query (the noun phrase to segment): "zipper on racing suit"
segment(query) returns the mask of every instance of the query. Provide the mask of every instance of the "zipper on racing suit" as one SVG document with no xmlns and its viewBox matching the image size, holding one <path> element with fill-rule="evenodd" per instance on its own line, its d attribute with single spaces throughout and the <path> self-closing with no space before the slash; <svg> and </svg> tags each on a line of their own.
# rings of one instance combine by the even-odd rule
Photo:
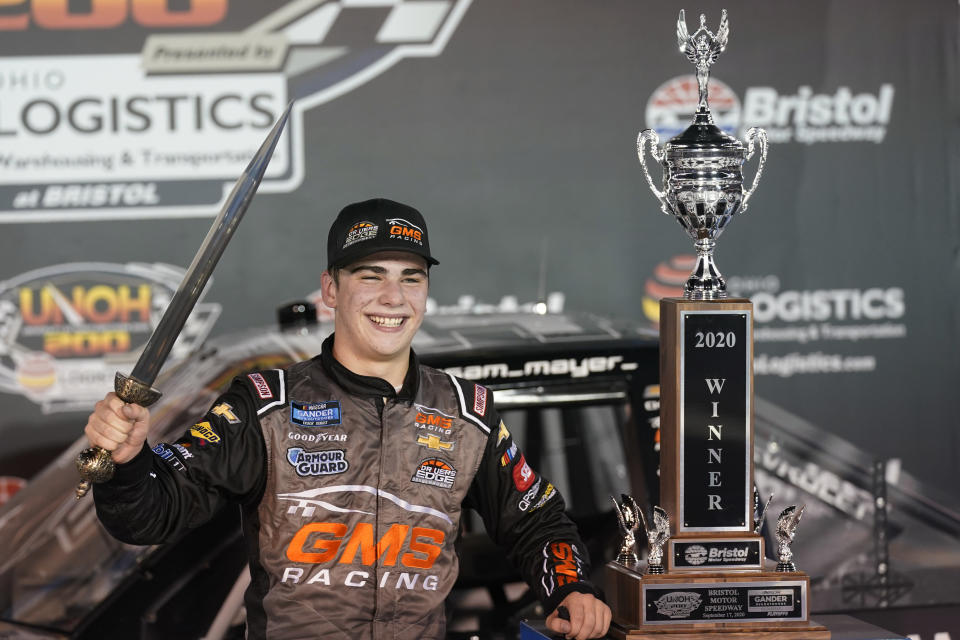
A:
<svg viewBox="0 0 960 640">
<path fill-rule="evenodd" d="M 375 403 L 379 418 L 380 427 L 379 448 L 379 463 L 377 483 L 374 542 L 380 540 L 381 533 L 380 516 L 380 504 L 381 500 L 380 493 L 382 488 L 383 472 L 384 426 L 384 414 L 386 402 L 386 397 L 376 396 Z M 379 602 L 379 554 L 375 554 L 373 566 L 374 580 L 374 610 L 371 633 L 376 639 L 377 622 L 380 616 Z"/>
</svg>

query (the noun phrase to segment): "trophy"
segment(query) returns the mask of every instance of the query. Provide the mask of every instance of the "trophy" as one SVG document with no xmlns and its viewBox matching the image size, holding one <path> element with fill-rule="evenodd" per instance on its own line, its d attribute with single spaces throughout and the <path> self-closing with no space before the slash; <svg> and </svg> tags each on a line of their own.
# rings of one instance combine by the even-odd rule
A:
<svg viewBox="0 0 960 640">
<path fill-rule="evenodd" d="M 674 216 L 694 241 L 698 260 L 684 287 L 684 298 L 692 300 L 722 299 L 727 297 L 726 284 L 715 264 L 713 255 L 716 239 L 735 215 L 746 211 L 749 200 L 758 185 L 767 156 L 767 137 L 764 129 L 752 128 L 748 130 L 746 149 L 741 141 L 725 133 L 715 125 L 708 104 L 709 69 L 726 47 L 729 31 L 726 9 L 722 13 L 720 25 L 715 35 L 705 27 L 705 15 L 700 15 L 700 27 L 692 35 L 688 34 L 683 9 L 676 26 L 680 51 L 696 65 L 699 94 L 699 103 L 692 125 L 659 149 L 659 135 L 652 129 L 641 130 L 637 142 L 637 151 L 648 185 L 660 203 L 663 213 Z M 750 189 L 743 189 L 742 165 L 755 154 L 755 142 L 759 143 L 760 157 L 759 164 Z M 662 188 L 656 188 L 647 166 L 644 153 L 647 142 L 651 143 L 651 154 L 663 167 Z"/>
<path fill-rule="evenodd" d="M 633 497 L 622 493 L 621 497 L 622 503 L 617 503 L 615 498 L 611 496 L 622 532 L 625 534 L 616 559 L 617 563 L 627 566 L 633 566 L 637 564 L 638 560 L 635 550 L 635 532 L 640 526 L 643 516 Z"/>
<path fill-rule="evenodd" d="M 654 506 L 653 511 L 653 528 L 650 528 L 644 520 L 644 525 L 648 541 L 648 574 L 657 575 L 665 573 L 662 560 L 663 556 L 663 547 L 669 537 L 669 519 L 665 510 L 658 506 Z"/>
<path fill-rule="evenodd" d="M 765 559 L 764 540 L 758 531 L 767 507 L 760 511 L 759 494 L 754 500 L 753 428 L 753 305 L 749 299 L 728 298 L 725 283 L 713 260 L 714 242 L 735 215 L 745 210 L 759 180 L 767 155 L 767 135 L 760 129 L 750 129 L 745 144 L 720 130 L 713 122 L 708 99 L 709 70 L 727 44 L 730 27 L 724 10 L 716 34 L 707 29 L 704 15 L 696 32 L 688 33 L 683 10 L 676 25 L 679 50 L 696 65 L 699 101 L 691 126 L 659 148 L 658 134 L 648 129 L 641 132 L 637 144 L 644 175 L 663 212 L 675 217 L 695 242 L 699 259 L 684 288 L 684 296 L 660 300 L 660 506 L 654 510 L 653 528 L 647 530 L 649 553 L 647 572 L 614 561 L 607 564 L 607 591 L 613 615 L 610 634 L 616 638 L 690 640 L 714 633 L 726 639 L 762 637 L 766 640 L 830 640 L 830 631 L 809 619 L 809 577 L 801 572 L 775 569 L 775 563 Z M 643 158 L 648 141 L 651 154 L 664 168 L 661 188 L 656 187 Z M 759 150 L 760 160 L 750 188 L 745 190 L 742 167 Z M 791 539 L 797 522 L 789 519 L 780 524 L 787 539 Z M 781 565 L 790 560 L 781 550 Z M 788 540 L 780 546 L 789 554 Z"/>
<path fill-rule="evenodd" d="M 777 523 L 776 534 L 778 545 L 778 557 L 777 572 L 796 572 L 797 568 L 793 560 L 793 555 L 790 545 L 795 537 L 795 533 L 802 515 L 805 505 L 799 507 L 792 505 L 782 511 L 778 517 Z"/>
</svg>

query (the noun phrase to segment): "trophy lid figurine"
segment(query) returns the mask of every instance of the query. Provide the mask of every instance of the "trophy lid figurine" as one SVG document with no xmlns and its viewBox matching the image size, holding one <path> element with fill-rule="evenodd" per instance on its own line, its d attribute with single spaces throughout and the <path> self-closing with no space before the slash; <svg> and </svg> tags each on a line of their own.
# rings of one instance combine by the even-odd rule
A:
<svg viewBox="0 0 960 640">
<path fill-rule="evenodd" d="M 723 9 L 719 28 L 715 34 L 707 29 L 705 15 L 700 15 L 700 27 L 691 35 L 688 31 L 682 9 L 677 24 L 677 37 L 680 50 L 696 66 L 699 100 L 693 123 L 684 131 L 670 140 L 660 150 L 658 133 L 651 129 L 641 130 L 637 142 L 638 154 L 648 185 L 661 204 L 661 211 L 675 217 L 695 242 L 697 263 L 684 288 L 684 298 L 692 300 L 722 299 L 727 297 L 726 284 L 713 260 L 714 243 L 734 215 L 746 211 L 748 201 L 758 184 L 767 157 L 767 137 L 764 130 L 752 127 L 747 133 L 747 145 L 715 126 L 708 102 L 709 69 L 726 47 L 729 31 L 727 12 Z M 759 142 L 760 160 L 750 189 L 743 189 L 742 165 L 753 156 L 755 140 Z M 646 165 L 644 149 L 647 142 L 651 142 L 651 154 L 663 167 L 662 189 L 656 187 Z"/>
</svg>

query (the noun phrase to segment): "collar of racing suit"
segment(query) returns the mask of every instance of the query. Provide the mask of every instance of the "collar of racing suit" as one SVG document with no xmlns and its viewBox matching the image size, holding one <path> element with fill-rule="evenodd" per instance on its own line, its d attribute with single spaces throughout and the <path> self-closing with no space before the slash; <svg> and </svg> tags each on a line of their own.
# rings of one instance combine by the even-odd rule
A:
<svg viewBox="0 0 960 640">
<path fill-rule="evenodd" d="M 365 376 L 354 373 L 339 362 L 333 355 L 334 333 L 323 341 L 320 357 L 321 363 L 328 375 L 338 384 L 352 394 L 361 396 L 394 398 L 401 401 L 412 402 L 416 396 L 419 386 L 419 364 L 415 353 L 411 347 L 408 369 L 401 388 L 398 393 L 391 384 L 383 379 L 371 376 Z"/>
</svg>

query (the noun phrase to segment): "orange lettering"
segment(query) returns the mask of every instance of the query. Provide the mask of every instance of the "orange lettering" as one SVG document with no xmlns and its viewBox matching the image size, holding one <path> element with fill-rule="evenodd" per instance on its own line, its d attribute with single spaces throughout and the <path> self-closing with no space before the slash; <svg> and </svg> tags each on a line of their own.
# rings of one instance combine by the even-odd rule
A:
<svg viewBox="0 0 960 640">
<path fill-rule="evenodd" d="M 397 557 L 406 538 L 409 527 L 408 525 L 393 524 L 389 530 L 381 538 L 377 545 L 377 558 L 384 558 L 383 563 L 384 566 L 395 566 L 397 561 Z"/>
<path fill-rule="evenodd" d="M 220 22 L 226 14 L 227 8 L 227 0 L 191 0 L 189 9 L 172 11 L 168 9 L 169 0 L 140 0 L 133 2 L 132 10 L 135 21 L 145 26 L 188 26 L 211 25 Z"/>
<path fill-rule="evenodd" d="M 308 563 L 322 563 L 331 560 L 335 557 L 340 545 L 340 541 L 347 531 L 347 525 L 340 523 L 329 523 L 323 522 L 306 524 L 295 534 L 288 546 L 286 554 L 290 561 Z M 333 535 L 334 539 L 327 539 L 316 536 L 311 538 L 311 534 L 319 534 L 328 533 Z"/>
<path fill-rule="evenodd" d="M 375 549 L 373 543 L 373 525 L 369 523 L 358 523 L 345 546 L 339 563 L 344 564 L 355 562 L 358 549 L 361 555 L 361 563 L 365 565 L 373 565 L 378 558 L 384 557 L 384 566 L 395 566 L 398 554 L 405 540 L 409 529 L 408 525 L 393 524 L 378 542 Z"/>
<path fill-rule="evenodd" d="M 5 30 L 22 30 L 26 29 L 29 23 L 29 17 L 26 13 L 16 14 L 4 14 L 0 19 L 0 29 Z M 0 0 L 0 7 L 6 7 L 14 5 L 19 5 L 23 4 L 23 0 Z"/>
<path fill-rule="evenodd" d="M 48 289 L 44 287 L 39 290 L 39 310 L 35 310 L 34 290 L 29 288 L 20 288 L 20 313 L 26 325 L 59 324 L 63 323 L 63 316 Z"/>
<path fill-rule="evenodd" d="M 116 27 L 124 22 L 126 18 L 126 0 L 91 0 L 89 12 L 70 13 L 69 0 L 33 0 L 33 15 L 35 23 L 42 28 L 51 29 L 103 29 Z"/>
<path fill-rule="evenodd" d="M 117 294 L 112 288 L 105 285 L 97 285 L 89 289 L 85 297 L 82 311 L 87 318 L 96 323 L 106 323 L 115 321 L 117 313 Z"/>
<path fill-rule="evenodd" d="M 559 586 L 579 581 L 579 579 L 572 549 L 568 543 L 555 543 L 551 545 L 551 550 L 557 561 L 554 568 L 557 575 L 557 582 Z"/>
<path fill-rule="evenodd" d="M 131 287 L 127 285 L 119 286 L 117 291 L 118 295 L 120 321 L 125 322 L 130 322 L 131 313 L 137 313 L 141 322 L 149 322 L 150 318 L 151 304 L 151 289 L 147 284 L 142 284 L 137 287 L 137 295 L 131 298 Z"/>
<path fill-rule="evenodd" d="M 411 568 L 430 569 L 442 550 L 442 545 L 445 536 L 443 531 L 428 528 L 414 527 L 409 545 L 411 552 L 404 554 L 401 559 L 404 566 Z M 435 544 L 423 543 L 419 541 L 420 537 L 431 539 Z M 424 553 L 426 558 L 419 558 L 414 553 Z"/>
</svg>

